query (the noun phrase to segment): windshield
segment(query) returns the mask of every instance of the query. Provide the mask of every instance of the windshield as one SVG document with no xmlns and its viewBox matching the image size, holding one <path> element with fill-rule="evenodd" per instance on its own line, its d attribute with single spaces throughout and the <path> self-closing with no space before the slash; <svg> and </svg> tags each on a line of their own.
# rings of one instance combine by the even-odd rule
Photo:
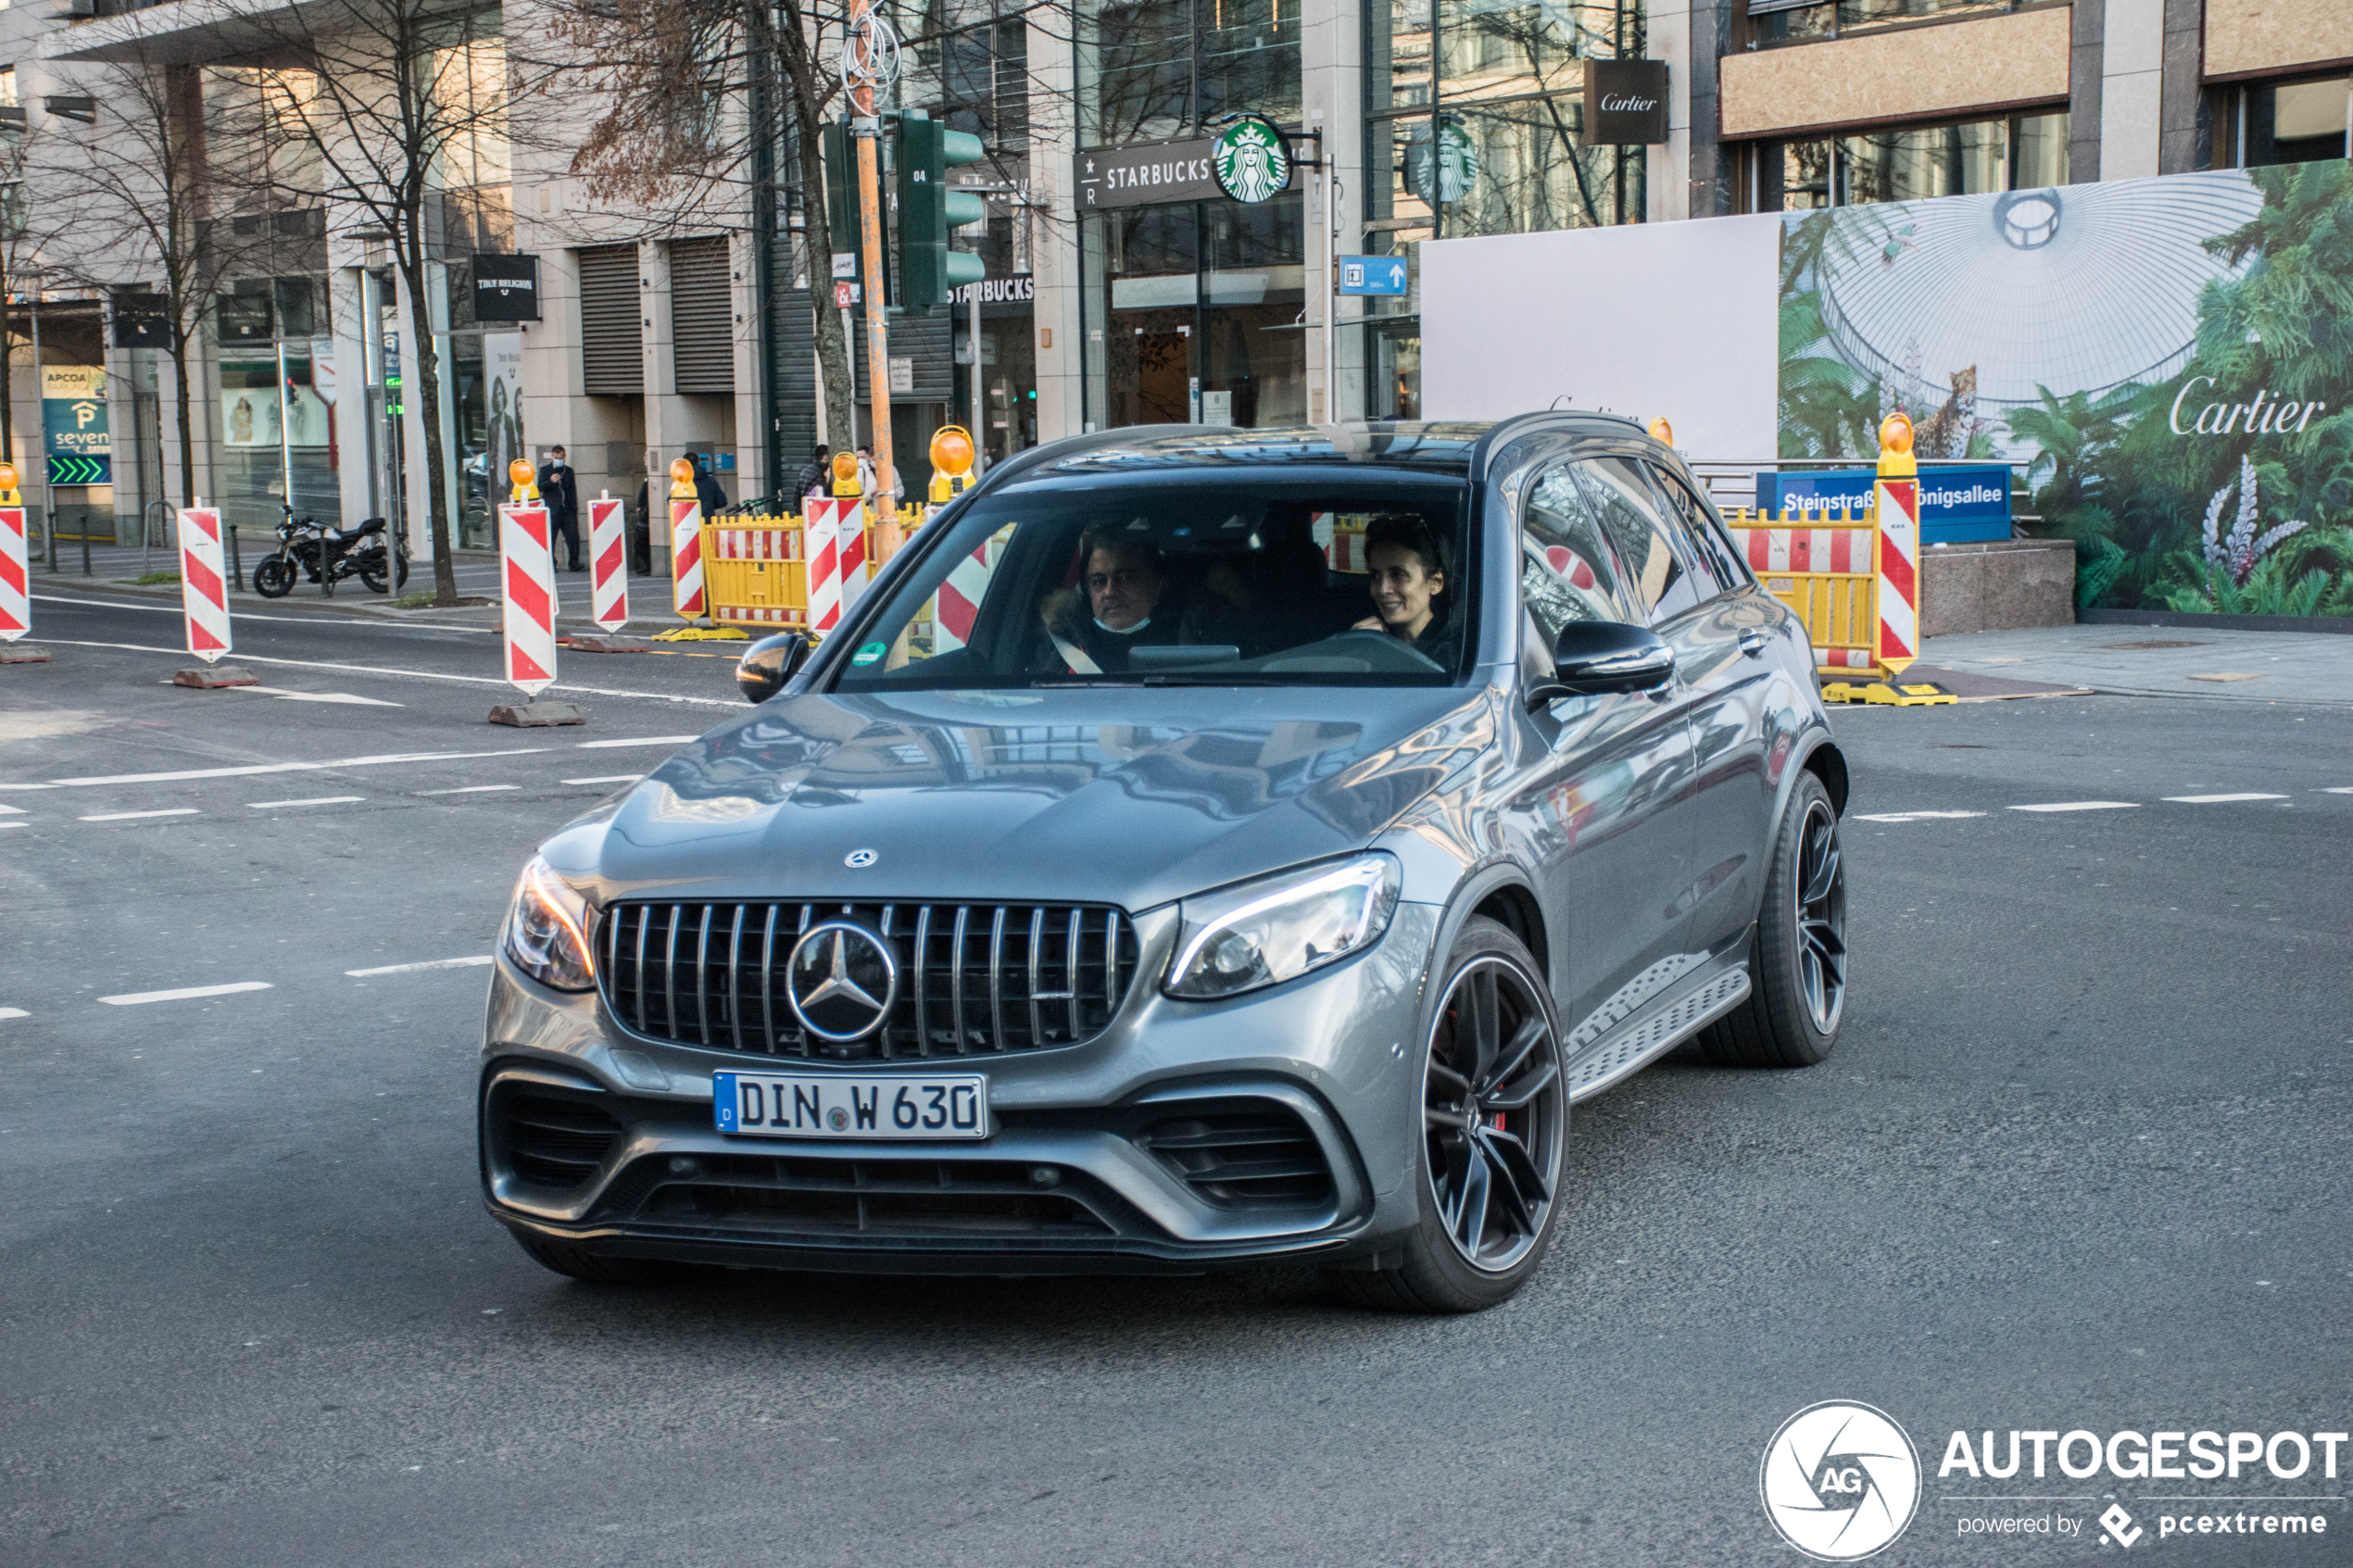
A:
<svg viewBox="0 0 2353 1568">
<path fill-rule="evenodd" d="M 1450 475 L 1254 473 L 1248 483 L 1193 470 L 1052 483 L 981 499 L 948 523 L 950 537 L 911 542 L 926 551 L 918 570 L 866 630 L 836 684 L 842 690 L 1093 684 L 1437 685 L 1455 680 L 1473 655 L 1467 593 L 1476 564 L 1466 552 L 1466 483 Z"/>
</svg>

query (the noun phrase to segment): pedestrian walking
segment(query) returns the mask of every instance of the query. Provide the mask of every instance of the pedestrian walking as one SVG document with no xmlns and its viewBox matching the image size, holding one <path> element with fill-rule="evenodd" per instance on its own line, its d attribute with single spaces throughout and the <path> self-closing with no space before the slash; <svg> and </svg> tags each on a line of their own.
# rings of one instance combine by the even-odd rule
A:
<svg viewBox="0 0 2353 1568">
<path fill-rule="evenodd" d="M 569 571 L 577 572 L 585 570 L 582 555 L 575 471 L 567 464 L 565 446 L 557 445 L 550 447 L 548 458 L 537 474 L 537 486 L 549 515 L 552 534 L 560 536 L 565 543 Z"/>
<path fill-rule="evenodd" d="M 649 498 L 650 475 L 654 467 L 653 455 L 648 452 L 647 459 L 648 479 L 642 480 L 637 493 L 630 536 L 633 572 L 640 576 L 650 576 L 652 568 Z"/>
</svg>

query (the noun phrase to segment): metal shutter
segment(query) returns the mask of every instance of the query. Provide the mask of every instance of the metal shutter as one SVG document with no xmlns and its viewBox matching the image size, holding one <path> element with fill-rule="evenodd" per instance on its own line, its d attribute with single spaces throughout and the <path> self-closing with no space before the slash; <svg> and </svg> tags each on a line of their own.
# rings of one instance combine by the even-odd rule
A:
<svg viewBox="0 0 2353 1568">
<path fill-rule="evenodd" d="M 820 438 L 817 427 L 816 374 L 812 290 L 789 287 L 795 277 L 799 235 L 780 229 L 773 239 L 771 311 L 765 340 L 776 438 L 782 457 L 774 488 L 781 491 L 796 475 Z"/>
<path fill-rule="evenodd" d="M 635 245 L 584 249 L 578 252 L 583 335 L 584 391 L 591 395 L 636 395 L 644 392 L 642 321 L 637 252 Z"/>
<path fill-rule="evenodd" d="M 728 240 L 723 237 L 673 242 L 670 247 L 672 320 L 676 391 L 680 394 L 733 394 L 735 383 Z"/>
</svg>

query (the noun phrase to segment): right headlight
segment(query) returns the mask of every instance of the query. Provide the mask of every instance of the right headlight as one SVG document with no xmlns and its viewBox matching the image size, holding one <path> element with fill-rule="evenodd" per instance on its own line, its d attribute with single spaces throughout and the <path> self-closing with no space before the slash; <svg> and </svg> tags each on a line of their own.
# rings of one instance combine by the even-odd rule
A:
<svg viewBox="0 0 2353 1568">
<path fill-rule="evenodd" d="M 1379 938 L 1393 913 L 1401 885 L 1397 862 L 1388 854 L 1372 853 L 1348 860 L 1313 866 L 1185 899 L 1181 906 L 1182 931 L 1164 989 L 1171 997 L 1217 999 L 1287 981 L 1361 950 Z"/>
</svg>

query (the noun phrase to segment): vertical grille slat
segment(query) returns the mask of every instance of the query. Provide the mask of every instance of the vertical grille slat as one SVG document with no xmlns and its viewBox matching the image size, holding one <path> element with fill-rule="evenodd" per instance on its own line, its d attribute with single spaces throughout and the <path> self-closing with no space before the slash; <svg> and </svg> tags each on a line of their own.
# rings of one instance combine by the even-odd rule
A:
<svg viewBox="0 0 2353 1568">
<path fill-rule="evenodd" d="M 642 1036 L 734 1053 L 849 1061 L 1015 1052 L 1083 1042 L 1105 1028 L 1134 983 L 1139 962 L 1133 928 L 1116 909 L 1084 905 L 806 904 L 779 900 L 619 903 L 605 911 L 599 984 L 612 1019 Z M 856 1041 L 837 1045 L 812 1038 L 778 992 L 794 985 L 790 954 L 812 926 L 837 914 L 857 920 L 878 936 L 901 967 L 898 1000 L 879 1029 Z"/>
</svg>

